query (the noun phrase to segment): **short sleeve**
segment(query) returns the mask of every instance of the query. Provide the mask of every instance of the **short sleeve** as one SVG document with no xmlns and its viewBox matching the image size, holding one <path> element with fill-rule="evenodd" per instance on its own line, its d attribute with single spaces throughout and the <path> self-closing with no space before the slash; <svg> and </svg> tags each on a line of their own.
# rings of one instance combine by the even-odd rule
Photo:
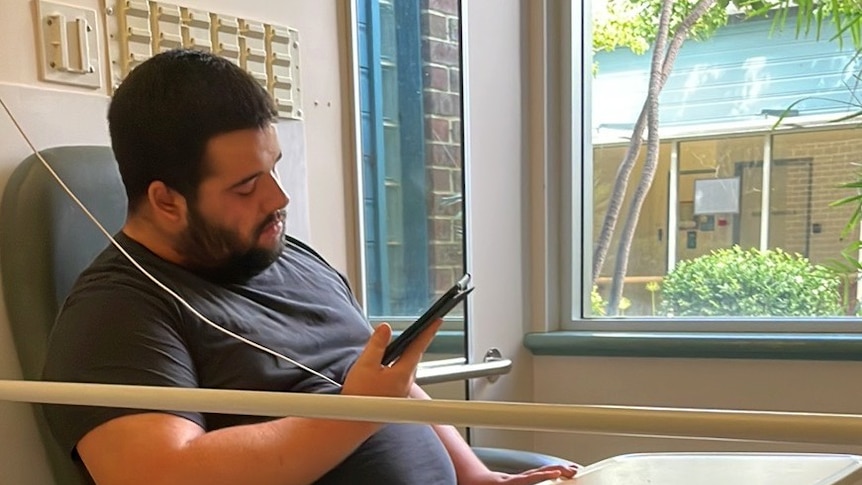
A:
<svg viewBox="0 0 862 485">
<path fill-rule="evenodd" d="M 105 283 L 85 285 L 68 298 L 53 329 L 42 379 L 53 381 L 197 388 L 198 380 L 190 353 L 180 331 L 183 316 L 175 303 L 152 292 L 142 292 L 131 287 Z M 61 446 L 72 454 L 79 440 L 97 426 L 118 417 L 152 411 L 146 410 L 59 405 L 43 405 L 50 429 Z M 170 412 L 195 422 L 203 428 L 205 424 L 203 416 L 197 413 Z"/>
</svg>

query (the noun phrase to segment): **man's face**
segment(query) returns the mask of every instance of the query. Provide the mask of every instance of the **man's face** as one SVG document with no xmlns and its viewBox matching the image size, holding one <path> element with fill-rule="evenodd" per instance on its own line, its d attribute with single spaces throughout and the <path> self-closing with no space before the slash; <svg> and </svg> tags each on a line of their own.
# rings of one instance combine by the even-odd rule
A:
<svg viewBox="0 0 862 485">
<path fill-rule="evenodd" d="M 258 273 L 274 262 L 282 251 L 286 211 L 289 198 L 281 186 L 275 168 L 281 154 L 274 125 L 260 129 L 245 129 L 218 135 L 208 142 L 204 160 L 205 174 L 198 188 L 196 200 L 188 200 L 187 227 L 177 242 L 177 250 L 183 257 L 186 266 L 211 278 L 222 281 L 241 281 Z"/>
</svg>

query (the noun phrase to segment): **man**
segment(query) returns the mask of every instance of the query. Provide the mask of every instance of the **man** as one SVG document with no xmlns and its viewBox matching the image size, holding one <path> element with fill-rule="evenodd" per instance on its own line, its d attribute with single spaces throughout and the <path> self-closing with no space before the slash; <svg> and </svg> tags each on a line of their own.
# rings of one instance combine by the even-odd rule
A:
<svg viewBox="0 0 862 485">
<path fill-rule="evenodd" d="M 307 246 L 283 234 L 288 198 L 275 172 L 281 153 L 274 123 L 276 113 L 268 94 L 245 72 L 224 59 L 202 52 L 178 50 L 157 55 L 134 69 L 115 93 L 108 115 L 112 145 L 130 204 L 126 221 L 116 239 L 141 266 L 181 297 L 187 305 L 158 287 L 112 246 L 105 250 L 79 278 L 61 310 L 52 337 L 44 374 L 48 380 L 428 398 L 413 381 L 416 365 L 440 323 L 431 327 L 391 366 L 379 365 L 392 331 L 386 324 L 371 331 L 343 277 Z M 57 440 L 82 463 L 98 485 L 372 484 L 530 484 L 575 473 L 567 467 L 548 467 L 518 475 L 495 474 L 481 464 L 453 427 L 352 422 L 290 417 L 270 420 L 243 416 L 48 405 L 45 412 Z M 226 334 L 225 330 L 289 357 L 307 370 Z"/>
</svg>

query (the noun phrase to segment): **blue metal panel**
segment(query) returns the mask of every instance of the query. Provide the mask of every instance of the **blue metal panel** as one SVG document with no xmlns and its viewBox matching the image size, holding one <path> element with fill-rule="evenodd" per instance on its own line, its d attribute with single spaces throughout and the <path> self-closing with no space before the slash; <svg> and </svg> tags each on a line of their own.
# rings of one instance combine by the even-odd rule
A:
<svg viewBox="0 0 862 485">
<path fill-rule="evenodd" d="M 851 90 L 862 64 L 854 59 L 855 51 L 846 45 L 841 49 L 836 41 L 829 41 L 835 31 L 830 27 L 821 34 L 821 40 L 795 36 L 795 18 L 789 18 L 785 32 L 771 32 L 772 19 L 759 19 L 732 23 L 722 28 L 710 39 L 700 42 L 690 40 L 685 43 L 660 98 L 660 122 L 663 127 L 685 125 L 728 123 L 764 118 L 764 110 L 779 112 L 800 100 L 794 107 L 802 115 L 852 112 L 857 109 L 846 105 L 853 100 Z M 598 74 L 593 83 L 593 126 L 631 126 L 637 118 L 646 96 L 651 51 L 639 57 L 624 48 L 613 52 L 597 54 Z"/>
<path fill-rule="evenodd" d="M 404 261 L 404 272 L 409 283 L 405 289 L 401 312 L 419 315 L 427 305 L 431 295 L 429 278 L 427 185 L 425 154 L 425 141 L 423 95 L 423 77 L 420 37 L 421 26 L 420 22 L 419 1 L 397 1 L 395 5 L 395 15 L 398 27 L 396 32 L 398 53 L 399 116 L 403 199 L 405 236 L 404 247 L 410 251 Z"/>
<path fill-rule="evenodd" d="M 367 311 L 369 315 L 380 315 L 388 313 L 388 279 L 386 275 L 387 262 L 385 205 L 383 201 L 385 194 L 382 175 L 383 133 L 378 120 L 382 120 L 382 104 L 380 63 L 379 14 L 379 0 L 357 0 L 357 15 L 359 26 L 359 43 L 360 93 L 362 145 L 362 172 L 364 195 L 363 207 L 365 227 L 366 265 L 366 289 Z"/>
<path fill-rule="evenodd" d="M 418 3 L 400 1 L 381 5 L 380 0 L 357 0 L 358 11 L 360 108 L 363 199 L 365 226 L 367 312 L 372 316 L 413 316 L 422 313 L 430 297 L 428 238 L 427 183 L 425 161 L 425 145 L 420 12 Z M 396 245 L 403 253 L 389 253 Z M 399 189 L 387 194 L 387 187 Z M 387 173 L 387 159 L 390 164 L 391 173 Z"/>
</svg>

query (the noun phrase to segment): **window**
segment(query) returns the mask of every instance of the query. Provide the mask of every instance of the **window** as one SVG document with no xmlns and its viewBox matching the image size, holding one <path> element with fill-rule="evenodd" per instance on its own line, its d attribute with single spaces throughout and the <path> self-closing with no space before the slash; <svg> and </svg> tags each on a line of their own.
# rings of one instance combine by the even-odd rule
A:
<svg viewBox="0 0 862 485">
<path fill-rule="evenodd" d="M 434 298 L 450 287 L 464 273 L 462 152 L 461 147 L 460 6 L 458 1 L 357 0 L 356 5 L 360 106 L 362 203 L 366 308 L 370 319 L 406 324 L 424 311 Z M 447 320 L 447 328 L 461 328 L 463 311 L 455 309 Z"/>
<path fill-rule="evenodd" d="M 642 184 L 647 148 L 645 143 L 634 161 L 628 185 L 618 189 L 617 178 L 648 89 L 651 50 L 639 55 L 625 48 L 576 57 L 590 48 L 590 24 L 614 1 L 594 0 L 592 5 L 572 13 L 575 105 L 587 107 L 582 127 L 573 119 L 574 153 L 581 149 L 582 166 L 573 165 L 574 187 L 583 187 L 583 201 L 575 201 L 575 216 L 583 216 L 584 224 L 573 224 L 573 260 L 585 263 L 573 266 L 572 329 L 621 319 L 687 320 L 709 318 L 720 320 L 786 317 L 787 321 L 828 318 L 838 323 L 853 321 L 862 294 L 855 269 L 835 267 L 845 249 L 861 237 L 858 229 L 842 234 L 854 208 L 830 204 L 855 192 L 840 185 L 854 179 L 862 159 L 857 120 L 834 121 L 857 110 L 854 86 L 861 67 L 854 48 L 829 40 L 835 32 L 824 32 L 819 40 L 795 36 L 793 11 L 783 32 L 773 30 L 772 20 L 730 15 L 727 21 L 704 39 L 685 41 L 659 98 L 659 144 L 652 183 Z M 600 271 L 594 279 L 591 274 L 610 203 L 621 200 L 619 215 Z M 621 244 L 628 218 L 635 217 L 629 246 Z M 640 210 L 629 210 L 637 191 L 644 191 Z M 577 38 L 579 26 L 585 28 L 587 40 Z M 591 34 L 609 35 L 598 27 Z"/>
</svg>

